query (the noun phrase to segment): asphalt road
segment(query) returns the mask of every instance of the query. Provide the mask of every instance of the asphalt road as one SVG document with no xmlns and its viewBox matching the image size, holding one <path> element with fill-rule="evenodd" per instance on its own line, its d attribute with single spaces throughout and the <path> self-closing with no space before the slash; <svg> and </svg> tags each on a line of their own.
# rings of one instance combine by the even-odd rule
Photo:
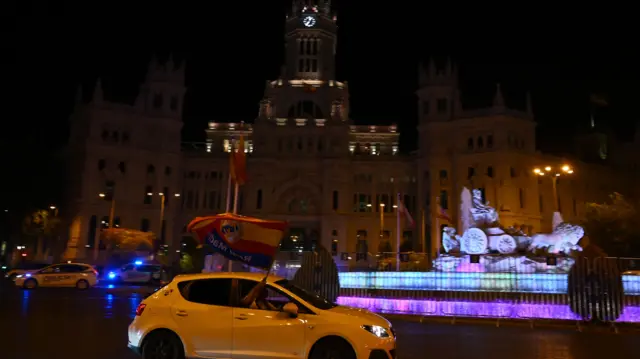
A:
<svg viewBox="0 0 640 359">
<path fill-rule="evenodd" d="M 116 293 L 108 293 L 107 289 L 95 288 L 85 292 L 62 289 L 40 289 L 29 291 L 3 286 L 0 290 L 0 359 L 33 359 L 37 358 L 74 359 L 127 359 L 137 357 L 126 348 L 126 329 L 142 296 L 116 287 Z M 565 359 L 640 358 L 639 334 L 614 334 L 591 332 L 580 333 L 569 329 L 534 329 L 515 327 L 497 327 L 483 324 L 477 325 L 423 324 L 411 322 L 394 321 L 398 334 L 398 358 L 403 359 L 433 358 L 450 359 Z"/>
</svg>

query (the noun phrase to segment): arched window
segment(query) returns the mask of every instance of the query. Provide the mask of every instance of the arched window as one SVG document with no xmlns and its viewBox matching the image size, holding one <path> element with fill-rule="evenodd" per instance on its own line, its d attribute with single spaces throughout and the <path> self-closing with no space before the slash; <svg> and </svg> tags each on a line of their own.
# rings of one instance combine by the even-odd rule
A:
<svg viewBox="0 0 640 359">
<path fill-rule="evenodd" d="M 484 144 L 483 138 L 482 137 L 478 137 L 477 142 L 478 149 L 479 148 L 483 148 Z"/>
<path fill-rule="evenodd" d="M 474 145 L 474 143 L 473 138 L 468 138 L 467 145 L 468 149 L 471 150 L 473 149 Z"/>
<path fill-rule="evenodd" d="M 323 112 L 320 107 L 312 101 L 301 101 L 293 105 L 289 108 L 288 117 L 291 118 L 324 118 Z"/>
</svg>

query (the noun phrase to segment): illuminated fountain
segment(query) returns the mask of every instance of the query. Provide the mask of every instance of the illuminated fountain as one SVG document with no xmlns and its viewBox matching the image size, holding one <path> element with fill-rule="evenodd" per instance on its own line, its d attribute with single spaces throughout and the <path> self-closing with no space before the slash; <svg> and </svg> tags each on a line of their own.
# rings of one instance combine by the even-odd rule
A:
<svg viewBox="0 0 640 359">
<path fill-rule="evenodd" d="M 583 250 L 578 244 L 584 233 L 582 227 L 564 222 L 560 213 L 554 213 L 552 233 L 529 236 L 516 228 L 506 228 L 500 225 L 498 212 L 482 200 L 481 192 L 477 190 L 470 191 L 465 188 L 461 195 L 461 236 L 451 227 L 444 227 L 441 243 L 446 253 L 433 260 L 433 270 L 428 272 L 339 272 L 341 292 L 338 303 L 385 313 L 400 313 L 420 315 L 485 317 L 521 319 L 555 319 L 576 320 L 581 318 L 571 310 L 569 304 L 574 298 L 569 288 L 568 274 L 575 262 L 571 252 Z M 640 322 L 640 276 L 622 275 L 624 311 L 616 321 Z M 547 259 L 534 256 L 539 251 L 546 252 L 544 256 L 554 258 L 547 265 Z"/>
</svg>

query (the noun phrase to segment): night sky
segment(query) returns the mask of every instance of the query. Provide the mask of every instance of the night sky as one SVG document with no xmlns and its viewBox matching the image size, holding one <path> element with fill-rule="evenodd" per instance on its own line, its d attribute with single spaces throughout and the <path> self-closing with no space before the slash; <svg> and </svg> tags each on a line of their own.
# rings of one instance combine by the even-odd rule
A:
<svg viewBox="0 0 640 359">
<path fill-rule="evenodd" d="M 4 47 L 9 55 L 2 58 L 4 98 L 10 100 L 5 104 L 2 158 L 10 174 L 2 188 L 2 202 L 9 206 L 20 207 L 55 200 L 64 184 L 60 162 L 53 159 L 66 143 L 69 117 L 78 84 L 85 86 L 85 101 L 90 98 L 97 77 L 102 77 L 106 99 L 132 102 L 143 79 L 151 54 L 156 53 L 164 60 L 171 51 L 177 60 L 187 60 L 187 87 L 183 137 L 185 141 L 203 141 L 207 121 L 251 122 L 256 116 L 265 81 L 276 78 L 283 58 L 283 34 L 285 14 L 290 2 L 286 0 L 197 2 L 194 6 L 178 2 L 128 2 L 123 8 L 109 2 L 110 7 L 100 8 L 54 6 L 35 8 L 35 15 L 17 17 L 0 25 Z M 639 119 L 634 108 L 640 94 L 637 85 L 640 75 L 636 64 L 639 57 L 632 47 L 603 52 L 599 35 L 550 34 L 553 30 L 493 25 L 469 23 L 460 18 L 450 24 L 433 16 L 424 16 L 431 6 L 428 2 L 408 7 L 402 1 L 356 6 L 344 0 L 335 2 L 340 27 L 337 60 L 337 79 L 349 81 L 351 96 L 351 117 L 358 124 L 398 124 L 403 134 L 401 147 L 405 152 L 415 148 L 417 66 L 433 55 L 442 63 L 449 54 L 459 66 L 465 108 L 490 105 L 496 82 L 502 83 L 507 105 L 524 109 L 526 90 L 532 91 L 534 113 L 539 124 L 538 133 L 540 147 L 558 149 L 557 141 L 580 129 L 586 130 L 589 123 L 589 94 L 594 92 L 607 94 L 610 107 L 599 111 L 599 122 L 629 139 L 634 121 Z"/>
</svg>

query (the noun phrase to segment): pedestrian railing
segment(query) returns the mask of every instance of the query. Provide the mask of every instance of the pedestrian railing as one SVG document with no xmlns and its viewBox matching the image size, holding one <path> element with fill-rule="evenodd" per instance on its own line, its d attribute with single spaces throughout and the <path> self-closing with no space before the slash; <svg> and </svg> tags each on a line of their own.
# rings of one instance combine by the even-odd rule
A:
<svg viewBox="0 0 640 359">
<path fill-rule="evenodd" d="M 472 256 L 442 256 L 434 265 L 424 253 L 382 253 L 378 254 L 344 253 L 332 256 L 315 252 L 293 253 L 279 253 L 274 265 L 272 273 L 295 281 L 304 287 L 335 299 L 340 304 L 361 307 L 384 313 L 458 317 L 484 317 L 500 319 L 545 319 L 587 321 L 640 323 L 640 259 L 630 258 L 511 257 L 494 255 Z"/>
</svg>

